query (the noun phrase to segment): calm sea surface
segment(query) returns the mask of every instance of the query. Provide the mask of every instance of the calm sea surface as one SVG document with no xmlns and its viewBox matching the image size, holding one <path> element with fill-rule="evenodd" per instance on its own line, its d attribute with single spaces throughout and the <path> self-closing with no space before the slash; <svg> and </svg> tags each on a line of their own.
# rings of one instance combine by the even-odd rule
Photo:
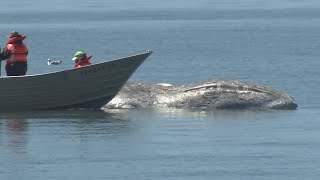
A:
<svg viewBox="0 0 320 180">
<path fill-rule="evenodd" d="M 320 71 L 320 1 L 316 0 L 297 1 L 293 0 L 195 0 L 191 1 L 175 0 L 135 0 L 93 0 L 57 0 L 50 2 L 39 0 L 19 1 L 2 1 L 0 8 L 0 41 L 2 48 L 7 40 L 6 34 L 14 29 L 29 36 L 25 41 L 29 48 L 29 74 L 36 74 L 73 68 L 72 56 L 76 50 L 83 50 L 93 55 L 93 63 L 143 52 L 150 49 L 155 53 L 137 70 L 130 80 L 136 82 L 184 84 L 212 79 L 232 79 L 260 84 L 281 90 L 294 97 L 299 106 L 297 111 L 226 111 L 196 112 L 180 110 L 122 110 L 102 112 L 88 111 L 17 112 L 0 114 L 0 180 L 38 180 L 48 179 L 52 180 L 123 179 L 294 179 L 318 179 L 320 175 L 320 94 Z M 46 62 L 48 58 L 62 59 L 63 63 L 58 66 L 47 66 Z"/>
</svg>

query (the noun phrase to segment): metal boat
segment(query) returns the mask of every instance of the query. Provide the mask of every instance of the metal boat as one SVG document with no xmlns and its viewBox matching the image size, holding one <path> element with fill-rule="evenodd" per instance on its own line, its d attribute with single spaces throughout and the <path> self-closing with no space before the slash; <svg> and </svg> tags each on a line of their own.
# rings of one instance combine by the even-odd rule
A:
<svg viewBox="0 0 320 180">
<path fill-rule="evenodd" d="M 84 108 L 99 109 L 108 103 L 121 89 L 135 71 L 145 60 L 152 52 L 148 50 L 147 52 L 91 65 L 73 69 L 50 73 L 33 75 L 0 77 L 0 110 L 39 110 Z"/>
</svg>

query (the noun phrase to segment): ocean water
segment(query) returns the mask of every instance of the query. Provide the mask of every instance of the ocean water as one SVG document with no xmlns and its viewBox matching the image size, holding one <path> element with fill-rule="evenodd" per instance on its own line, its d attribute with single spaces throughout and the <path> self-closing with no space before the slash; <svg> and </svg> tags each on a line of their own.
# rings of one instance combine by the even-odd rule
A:
<svg viewBox="0 0 320 180">
<path fill-rule="evenodd" d="M 15 0 L 0 3 L 0 42 L 4 47 L 8 32 L 15 30 L 28 36 L 25 41 L 29 49 L 29 67 L 28 74 L 37 74 L 73 68 L 72 56 L 76 50 L 83 50 L 93 55 L 93 63 L 143 52 L 150 49 L 154 52 L 129 80 L 135 82 L 184 84 L 212 79 L 232 79 L 260 84 L 278 89 L 291 95 L 300 106 L 295 111 L 251 110 L 232 111 L 222 110 L 206 112 L 179 110 L 144 110 L 82 111 L 17 112 L 0 114 L 0 179 L 50 179 L 54 180 L 67 179 L 83 180 L 88 179 L 318 179 L 320 175 L 320 110 L 319 80 L 320 54 L 320 1 L 312 0 L 268 0 L 199 0 L 195 1 L 169 0 L 106 1 L 100 0 L 91 1 L 59 0 L 51 2 L 36 0 L 22 2 Z M 59 66 L 47 66 L 47 58 L 63 60 Z"/>
</svg>

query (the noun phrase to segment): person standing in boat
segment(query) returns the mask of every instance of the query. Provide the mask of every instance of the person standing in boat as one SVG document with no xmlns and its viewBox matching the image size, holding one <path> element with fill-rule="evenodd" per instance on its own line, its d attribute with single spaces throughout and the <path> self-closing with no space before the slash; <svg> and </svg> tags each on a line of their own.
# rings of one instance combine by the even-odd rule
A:
<svg viewBox="0 0 320 180">
<path fill-rule="evenodd" d="M 9 35 L 9 40 L 7 41 L 6 46 L 3 50 L 2 55 L 2 59 L 7 61 L 6 62 L 5 68 L 7 76 L 17 76 L 26 75 L 27 69 L 27 59 L 28 51 L 27 47 L 23 42 L 23 41 L 26 37 L 26 35 L 22 35 L 15 31 L 12 31 Z"/>
<path fill-rule="evenodd" d="M 78 51 L 74 54 L 74 58 L 73 56 L 72 60 L 75 61 L 75 65 L 74 68 L 78 68 L 84 66 L 91 65 L 90 58 L 91 60 L 92 55 L 88 55 L 84 52 L 82 51 Z"/>
</svg>

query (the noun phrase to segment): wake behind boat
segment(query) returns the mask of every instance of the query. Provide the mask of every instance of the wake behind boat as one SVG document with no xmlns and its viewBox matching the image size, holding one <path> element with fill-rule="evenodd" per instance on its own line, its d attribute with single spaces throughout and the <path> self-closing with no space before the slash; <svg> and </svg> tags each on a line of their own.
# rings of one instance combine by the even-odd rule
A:
<svg viewBox="0 0 320 180">
<path fill-rule="evenodd" d="M 144 53 L 122 58 L 73 69 L 50 73 L 34 75 L 3 77 L 0 78 L 0 110 L 14 110 L 18 109 L 23 110 L 38 110 L 61 109 L 84 108 L 100 109 L 112 99 L 120 90 L 135 71 L 145 60 L 152 52 L 150 51 Z"/>
</svg>

